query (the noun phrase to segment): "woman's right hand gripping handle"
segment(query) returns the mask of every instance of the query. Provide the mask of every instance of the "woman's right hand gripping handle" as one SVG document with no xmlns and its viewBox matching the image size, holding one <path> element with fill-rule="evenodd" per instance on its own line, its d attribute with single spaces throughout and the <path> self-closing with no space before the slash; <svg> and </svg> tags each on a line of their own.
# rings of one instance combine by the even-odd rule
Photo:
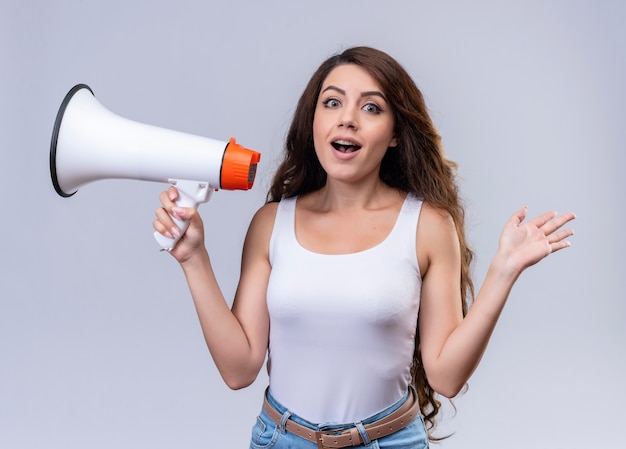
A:
<svg viewBox="0 0 626 449">
<path fill-rule="evenodd" d="M 204 241 L 204 230 L 202 220 L 196 208 L 177 207 L 175 203 L 179 196 L 179 193 L 176 187 L 172 186 L 160 194 L 160 199 L 162 206 L 156 210 L 156 218 L 153 223 L 154 229 L 161 234 L 170 239 L 180 236 L 181 232 L 172 217 L 182 221 L 188 221 L 189 225 L 187 229 L 173 249 L 169 250 L 172 255 L 181 264 L 185 262 L 197 253 L 205 250 Z"/>
</svg>

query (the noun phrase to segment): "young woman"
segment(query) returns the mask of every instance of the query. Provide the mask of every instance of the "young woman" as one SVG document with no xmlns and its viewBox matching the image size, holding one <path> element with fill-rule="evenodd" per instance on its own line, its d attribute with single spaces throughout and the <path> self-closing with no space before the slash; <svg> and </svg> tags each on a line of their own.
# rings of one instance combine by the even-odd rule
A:
<svg viewBox="0 0 626 449">
<path fill-rule="evenodd" d="M 240 280 L 233 305 L 229 308 L 218 286 L 204 242 L 202 219 L 194 209 L 176 207 L 177 191 L 172 187 L 161 195 L 162 208 L 157 209 L 154 229 L 169 237 L 180 233 L 169 215 L 191 222 L 188 229 L 171 253 L 184 270 L 210 352 L 226 384 L 235 390 L 252 384 L 268 356 L 269 387 L 252 435 L 251 448 L 379 447 L 384 448 L 427 448 L 430 430 L 440 406 L 435 393 L 451 399 L 461 390 L 478 364 L 514 282 L 524 269 L 570 244 L 566 239 L 574 233 L 561 227 L 576 217 L 549 212 L 526 222 L 526 208 L 515 213 L 506 224 L 485 279 L 469 311 L 467 302 L 474 294 L 469 272 L 473 255 L 465 239 L 464 212 L 458 196 L 454 163 L 445 158 L 440 138 L 428 114 L 421 93 L 405 70 L 385 52 L 358 46 L 328 59 L 317 69 L 299 101 L 287 138 L 285 157 L 276 174 L 266 203 L 253 217 L 244 245 Z"/>
</svg>

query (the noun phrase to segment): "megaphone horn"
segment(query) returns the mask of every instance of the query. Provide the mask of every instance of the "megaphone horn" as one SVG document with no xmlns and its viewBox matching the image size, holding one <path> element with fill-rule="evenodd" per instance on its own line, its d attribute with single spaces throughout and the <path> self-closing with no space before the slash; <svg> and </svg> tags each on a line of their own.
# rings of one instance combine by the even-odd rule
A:
<svg viewBox="0 0 626 449">
<path fill-rule="evenodd" d="M 104 179 L 131 179 L 170 183 L 176 185 L 180 194 L 176 205 L 197 208 L 200 203 L 208 201 L 212 192 L 217 189 L 236 190 L 250 190 L 253 185 L 260 153 L 240 146 L 233 138 L 226 142 L 145 124 L 123 118 L 109 111 L 97 101 L 90 87 L 84 84 L 78 84 L 67 93 L 58 111 L 53 130 L 50 151 L 50 172 L 55 191 L 62 197 L 71 197 L 82 186 L 91 182 Z M 171 250 L 179 238 L 169 239 L 156 232 L 155 237 L 163 249 Z M 175 220 L 183 235 L 188 223 Z"/>
</svg>

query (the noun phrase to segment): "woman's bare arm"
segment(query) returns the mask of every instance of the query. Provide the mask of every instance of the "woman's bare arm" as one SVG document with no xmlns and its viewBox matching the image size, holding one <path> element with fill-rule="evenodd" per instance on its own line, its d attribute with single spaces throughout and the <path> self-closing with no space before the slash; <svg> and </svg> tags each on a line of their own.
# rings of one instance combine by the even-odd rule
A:
<svg viewBox="0 0 626 449">
<path fill-rule="evenodd" d="M 276 204 L 269 204 L 260 209 L 254 216 L 245 239 L 242 260 L 240 278 L 232 309 L 228 305 L 216 280 L 209 255 L 204 245 L 203 223 L 196 209 L 178 208 L 173 205 L 177 195 L 171 189 L 161 197 L 164 211 L 158 211 L 154 226 L 161 233 L 174 233 L 173 224 L 166 211 L 170 212 L 180 219 L 189 220 L 189 228 L 171 252 L 183 269 L 199 319 L 205 340 L 216 365 L 225 382 L 230 388 L 237 389 L 250 385 L 259 373 L 266 356 L 269 334 L 269 319 L 266 302 L 266 294 L 270 271 L 269 256 L 269 242 L 276 210 Z"/>
<path fill-rule="evenodd" d="M 567 223 L 575 218 L 574 214 L 567 214 L 557 217 L 552 211 L 524 223 L 526 208 L 515 213 L 507 223 L 501 235 L 499 247 L 490 265 L 484 281 L 466 317 L 462 318 L 460 290 L 460 254 L 458 238 L 452 219 L 446 214 L 428 207 L 422 213 L 418 233 L 418 252 L 425 270 L 423 280 L 419 324 L 422 358 L 429 382 L 436 391 L 447 397 L 454 397 L 465 384 L 480 362 L 504 305 L 516 280 L 524 270 L 554 252 L 569 246 L 567 239 L 574 232 L 570 230 L 559 230 Z"/>
</svg>

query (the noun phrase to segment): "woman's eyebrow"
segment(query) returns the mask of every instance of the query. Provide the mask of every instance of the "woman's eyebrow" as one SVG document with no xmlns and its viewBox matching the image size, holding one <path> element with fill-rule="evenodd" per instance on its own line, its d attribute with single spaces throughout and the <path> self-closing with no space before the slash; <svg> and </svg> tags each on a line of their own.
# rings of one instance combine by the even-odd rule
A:
<svg viewBox="0 0 626 449">
<path fill-rule="evenodd" d="M 378 91 L 366 91 L 361 93 L 361 97 L 375 96 L 379 96 L 380 97 L 384 100 L 386 101 L 386 99 L 383 93 Z"/>
<path fill-rule="evenodd" d="M 329 90 L 333 90 L 336 91 L 341 94 L 344 95 L 346 94 L 346 91 L 335 86 L 331 85 L 330 85 L 323 89 L 322 92 L 323 93 Z"/>
<path fill-rule="evenodd" d="M 376 91 L 366 91 L 361 93 L 360 97 L 377 96 L 381 97 L 383 100 L 387 100 L 386 99 L 382 92 Z M 322 90 L 322 94 L 323 93 L 329 90 L 333 90 L 336 91 L 341 94 L 343 95 L 347 94 L 345 90 L 335 86 L 331 85 Z"/>
</svg>

